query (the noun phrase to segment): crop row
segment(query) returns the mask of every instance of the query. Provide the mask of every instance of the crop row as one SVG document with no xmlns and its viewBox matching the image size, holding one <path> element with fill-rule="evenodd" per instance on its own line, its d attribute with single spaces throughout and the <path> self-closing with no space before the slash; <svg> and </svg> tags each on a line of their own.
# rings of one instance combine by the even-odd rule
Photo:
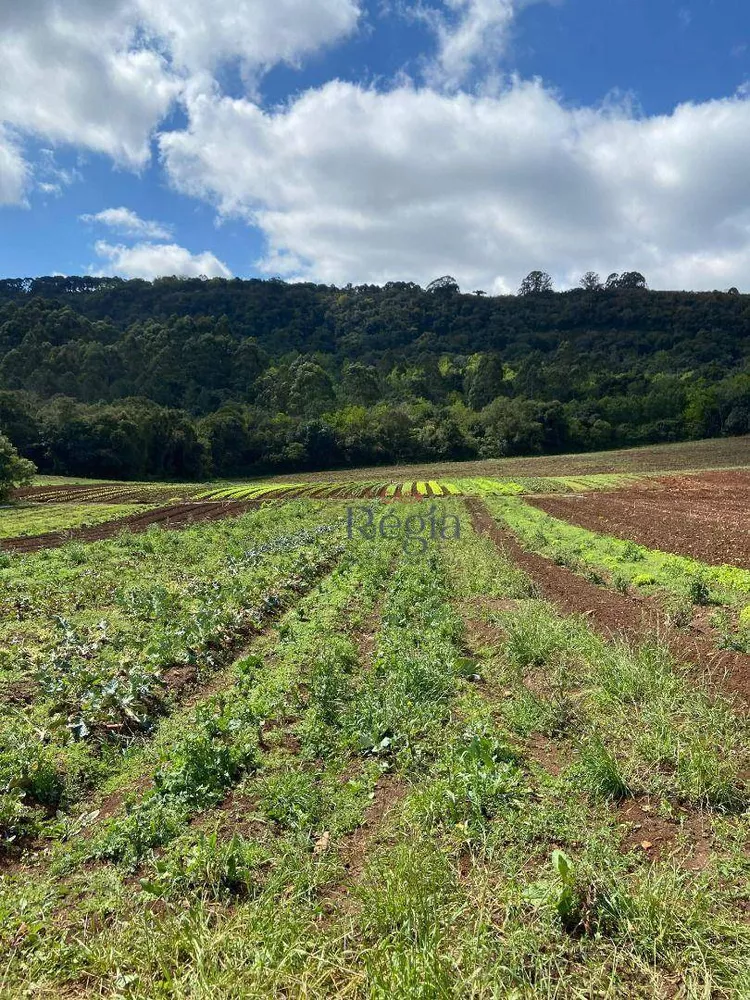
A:
<svg viewBox="0 0 750 1000">
<path fill-rule="evenodd" d="M 136 504 L 109 504 L 105 503 L 87 504 L 56 503 L 52 504 L 27 504 L 0 509 L 0 539 L 37 536 L 48 532 L 65 531 L 82 527 L 89 527 L 152 509 L 150 505 Z"/>
<path fill-rule="evenodd" d="M 15 622 L 8 617 L 1 628 L 8 641 L 0 666 L 0 679 L 6 677 L 5 691 L 31 688 L 32 698 L 20 704 L 12 698 L 0 728 L 0 829 L 16 831 L 39 819 L 37 807 L 58 808 L 104 775 L 106 767 L 96 747 L 104 742 L 124 750 L 138 733 L 148 734 L 184 683 L 200 681 L 230 659 L 238 644 L 303 592 L 343 549 L 334 524 L 317 522 L 316 513 L 291 505 L 252 513 L 225 525 L 191 529 L 178 535 L 157 530 L 142 536 L 82 548 L 85 570 L 76 566 L 70 574 L 64 549 L 45 559 L 34 557 L 0 571 L 6 608 L 16 608 Z M 81 607 L 69 602 L 66 614 L 59 614 L 54 588 L 69 589 L 72 576 L 86 581 Z M 19 593 L 35 594 L 35 573 L 47 581 L 46 611 L 30 596 L 21 604 Z M 201 557 L 212 572 L 205 578 Z M 214 553 L 211 545 L 224 544 Z"/>
<path fill-rule="evenodd" d="M 106 484 L 89 487 L 72 486 L 68 489 L 57 487 L 46 489 L 38 489 L 22 494 L 25 500 L 37 503 L 75 503 L 79 504 L 114 503 L 166 503 L 176 500 L 186 500 L 192 498 L 200 487 L 187 485 L 122 483 Z"/>
<path fill-rule="evenodd" d="M 564 493 L 616 488 L 634 484 L 642 478 L 636 475 L 622 474 L 569 477 L 477 477 L 398 482 L 333 480 L 326 482 L 269 483 L 265 482 L 208 487 L 179 484 L 105 484 L 89 487 L 53 488 L 36 490 L 25 499 L 38 503 L 166 503 L 179 500 L 245 501 L 250 500 L 280 500 L 286 497 L 359 498 L 407 496 L 417 497 L 517 495 L 525 493 Z"/>
<path fill-rule="evenodd" d="M 346 481 L 271 484 L 259 483 L 208 489 L 197 494 L 195 499 L 235 501 L 239 500 L 282 499 L 286 496 L 340 497 L 344 498 L 403 497 L 422 498 L 453 496 L 511 496 L 527 493 L 579 492 L 588 490 L 613 489 L 637 482 L 640 477 L 632 475 L 593 475 L 578 477 L 520 478 L 516 479 L 481 477 L 396 482 L 362 481 Z"/>
<path fill-rule="evenodd" d="M 518 536 L 525 548 L 537 552 L 601 585 L 609 585 L 626 594 L 630 588 L 660 600 L 672 624 L 685 627 L 691 623 L 696 606 L 715 606 L 716 610 L 709 621 L 718 628 L 726 646 L 750 652 L 750 570 L 730 565 L 710 565 L 689 557 L 645 547 L 632 541 L 600 534 L 554 517 L 519 499 L 489 501 L 489 506 Z"/>
<path fill-rule="evenodd" d="M 239 890 L 245 880 L 295 861 L 309 867 L 311 850 L 321 836 L 341 836 L 360 824 L 381 773 L 397 764 L 417 772 L 423 769 L 441 738 L 458 678 L 467 674 L 470 665 L 460 651 L 461 624 L 448 603 L 442 564 L 433 554 L 416 563 L 403 557 L 385 600 L 373 664 L 365 664 L 354 640 L 380 597 L 398 551 L 397 543 L 382 540 L 348 551 L 333 574 L 281 621 L 276 642 L 267 640 L 236 664 L 234 687 L 211 698 L 159 734 L 158 764 L 124 811 L 93 826 L 92 835 L 59 843 L 54 868 L 70 871 L 83 864 L 81 878 L 91 878 L 91 864 L 103 858 L 126 868 L 147 864 L 138 899 L 145 906 L 157 895 L 168 898 L 193 884 L 195 851 L 226 859 L 218 892 Z M 256 843 L 236 836 L 228 844 L 206 839 L 201 831 L 229 789 L 244 778 L 242 793 L 266 825 Z M 293 758 L 273 739 L 291 715 L 298 745 Z M 56 881 L 36 886 L 45 906 L 67 894 Z M 186 824 L 197 812 L 208 812 L 197 829 Z M 331 871 L 332 860 L 322 860 L 322 872 Z"/>
</svg>

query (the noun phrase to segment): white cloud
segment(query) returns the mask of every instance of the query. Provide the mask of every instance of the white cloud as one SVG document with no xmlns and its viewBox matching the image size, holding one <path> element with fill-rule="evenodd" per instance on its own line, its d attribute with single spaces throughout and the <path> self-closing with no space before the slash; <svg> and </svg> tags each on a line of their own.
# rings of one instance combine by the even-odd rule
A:
<svg viewBox="0 0 750 1000">
<path fill-rule="evenodd" d="M 62 194 L 65 188 L 82 179 L 80 172 L 76 167 L 66 168 L 58 166 L 53 149 L 45 148 L 40 150 L 38 159 L 33 169 L 35 187 L 44 193 L 58 197 Z"/>
<path fill-rule="evenodd" d="M 435 59 L 428 67 L 427 78 L 432 84 L 456 88 L 479 66 L 492 71 L 493 65 L 505 54 L 509 31 L 520 5 L 519 0 L 445 0 L 442 8 L 418 6 L 416 11 L 433 29 L 437 37 L 438 49 Z"/>
<path fill-rule="evenodd" d="M 3 81 L 0 91 L 0 121 L 55 142 L 68 143 L 110 156 L 119 164 L 136 169 L 149 162 L 151 133 L 169 112 L 189 78 L 206 86 L 205 73 L 227 60 L 239 59 L 248 77 L 280 61 L 292 62 L 355 29 L 359 13 L 357 0 L 214 0 L 26 0 L 0 0 L 0 59 Z"/>
<path fill-rule="evenodd" d="M 279 60 L 290 64 L 355 30 L 361 12 L 356 0 L 102 0 L 0 0 L 0 203 L 22 204 L 32 179 L 50 194 L 76 178 L 74 173 L 24 165 L 19 136 L 28 133 L 106 154 L 122 165 L 138 170 L 150 160 L 152 135 L 178 99 L 184 102 L 188 126 L 159 136 L 163 162 L 173 186 L 260 227 L 267 240 L 264 270 L 334 282 L 407 278 L 425 282 L 442 273 L 455 273 L 464 287 L 509 290 L 534 266 L 572 284 L 583 270 L 643 270 L 654 286 L 746 286 L 750 263 L 750 90 L 723 100 L 679 106 L 672 114 L 647 119 L 628 107 L 572 109 L 538 81 L 512 80 L 495 94 L 471 95 L 459 89 L 506 52 L 515 14 L 528 0 L 419 0 L 438 41 L 426 88 L 403 84 L 382 92 L 335 80 L 274 110 L 223 96 L 213 75 L 223 63 L 238 63 L 248 83 Z M 167 227 L 114 207 L 90 218 L 140 242 L 130 247 L 101 241 L 96 248 L 108 268 L 122 274 L 230 274 L 212 253 L 194 254 L 172 243 Z"/>
<path fill-rule="evenodd" d="M 25 197 L 29 182 L 29 170 L 23 158 L 19 145 L 9 132 L 0 125 L 0 205 L 16 205 L 24 203 Z"/>
<path fill-rule="evenodd" d="M 137 46 L 137 21 L 129 0 L 67 0 L 64 6 L 54 0 L 0 0 L 0 63 L 3 68 L 3 85 L 0 89 L 0 119 L 52 141 L 70 143 L 106 154 L 125 166 L 140 167 L 149 159 L 149 136 L 179 92 L 179 83 L 170 76 L 164 57 L 156 51 Z"/>
<path fill-rule="evenodd" d="M 241 216 L 263 228 L 269 247 L 262 265 L 267 271 L 328 281 L 412 279 L 424 282 L 442 273 L 455 273 L 464 287 L 508 290 L 530 269 L 542 266 L 565 284 L 590 267 L 605 271 L 637 268 L 655 284 L 672 287 L 745 284 L 750 253 L 750 100 L 741 97 L 678 107 L 672 115 L 641 119 L 625 107 L 577 110 L 566 107 L 539 82 L 516 82 L 494 99 L 401 87 L 385 94 L 337 81 L 305 94 L 285 108 L 267 114 L 249 101 L 199 94 L 191 98 L 189 129 L 160 136 L 163 161 L 176 189 L 215 203 L 222 214 Z"/>
<path fill-rule="evenodd" d="M 95 275 L 100 276 L 116 274 L 126 278 L 140 278 L 148 280 L 163 276 L 198 277 L 202 276 L 231 278 L 232 274 L 228 267 L 211 252 L 205 251 L 199 254 L 193 254 L 185 248 L 175 244 L 161 244 L 144 242 L 130 247 L 110 244 L 105 241 L 98 241 L 95 246 L 97 255 L 108 262 L 98 270 L 92 270 Z"/>
<path fill-rule="evenodd" d="M 94 214 L 86 214 L 80 216 L 81 221 L 92 224 L 100 224 L 109 228 L 114 232 L 124 236 L 137 237 L 149 240 L 165 240 L 170 238 L 172 234 L 171 227 L 155 221 L 142 219 L 133 211 L 124 207 L 106 209 Z"/>
<path fill-rule="evenodd" d="M 300 57 L 349 34 L 356 26 L 360 13 L 358 0 L 223 0 L 139 0 L 142 17 L 154 33 L 165 39 L 176 63 L 192 72 L 212 69 L 223 60 L 240 59 L 250 72 L 280 62 L 295 63 Z"/>
</svg>

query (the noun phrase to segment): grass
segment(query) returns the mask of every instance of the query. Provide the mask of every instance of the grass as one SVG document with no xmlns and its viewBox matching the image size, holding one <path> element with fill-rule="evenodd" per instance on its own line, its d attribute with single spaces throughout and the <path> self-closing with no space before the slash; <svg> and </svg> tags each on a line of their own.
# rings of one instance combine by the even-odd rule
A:
<svg viewBox="0 0 750 1000">
<path fill-rule="evenodd" d="M 750 935 L 743 907 L 747 884 L 747 724 L 723 699 L 711 697 L 657 644 L 634 647 L 600 638 L 584 619 L 566 618 L 537 598 L 534 584 L 487 537 L 475 535 L 459 498 L 440 500 L 461 522 L 460 538 L 431 540 L 424 553 L 405 552 L 399 538 L 346 538 L 342 505 L 297 500 L 172 535 L 164 531 L 12 561 L 0 574 L 8 613 L 1 626 L 12 649 L 56 647 L 48 624 L 60 608 L 77 626 L 117 620 L 117 650 L 139 663 L 139 636 L 170 635 L 169 650 L 192 649 L 199 671 L 189 700 L 173 699 L 135 739 L 98 739 L 98 780 L 70 790 L 57 815 L 41 815 L 24 861 L 0 874 L 0 994 L 39 997 L 412 998 L 738 997 L 750 994 Z M 219 656 L 226 621 L 208 616 L 203 648 L 189 642 L 191 621 L 211 611 L 269 608 L 274 609 Z M 646 805 L 675 835 L 661 852 L 637 845 L 652 835 L 632 830 L 621 811 L 627 803 Z M 85 662 L 105 670 L 110 652 L 89 632 Z M 49 702 L 27 706 L 49 743 Z M 54 735 L 47 778 L 38 769 L 38 793 L 55 773 L 59 752 Z M 63 747 L 86 762 L 90 738 Z M 384 509 L 405 518 L 415 508 L 395 500 Z M 129 595 L 148 578 L 122 617 L 117 595 Z M 5 679 L 27 677 L 14 654 Z M 699 822 L 706 842 L 694 840 Z"/>
</svg>

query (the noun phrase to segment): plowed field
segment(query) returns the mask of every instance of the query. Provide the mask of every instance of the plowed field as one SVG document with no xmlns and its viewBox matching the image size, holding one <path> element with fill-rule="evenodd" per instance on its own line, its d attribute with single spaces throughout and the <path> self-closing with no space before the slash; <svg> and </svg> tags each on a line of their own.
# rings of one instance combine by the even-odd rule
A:
<svg viewBox="0 0 750 1000">
<path fill-rule="evenodd" d="M 499 527 L 480 499 L 466 501 L 475 529 L 488 535 L 522 567 L 535 582 L 543 597 L 552 602 L 567 614 L 583 614 L 603 633 L 612 636 L 623 635 L 632 641 L 642 641 L 657 637 L 671 648 L 676 657 L 695 664 L 710 675 L 715 686 L 736 699 L 745 711 L 750 703 L 750 657 L 738 652 L 717 649 L 711 638 L 694 629 L 688 631 L 672 628 L 655 604 L 640 596 L 631 594 L 625 595 L 598 585 L 535 553 L 524 550 L 512 533 Z"/>
<path fill-rule="evenodd" d="M 596 532 L 634 541 L 647 547 L 689 556 L 714 565 L 728 564 L 750 568 L 750 473 L 743 471 L 730 472 L 712 472 L 692 476 L 670 477 L 650 481 L 648 489 L 629 488 L 608 492 L 548 496 L 529 498 L 529 502 L 553 516 Z"/>
</svg>

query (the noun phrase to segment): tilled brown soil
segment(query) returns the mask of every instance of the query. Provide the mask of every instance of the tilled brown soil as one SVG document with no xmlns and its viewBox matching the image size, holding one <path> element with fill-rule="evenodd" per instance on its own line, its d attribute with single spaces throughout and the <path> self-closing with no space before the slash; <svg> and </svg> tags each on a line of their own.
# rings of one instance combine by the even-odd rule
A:
<svg viewBox="0 0 750 1000">
<path fill-rule="evenodd" d="M 593 531 L 636 542 L 647 547 L 689 556 L 714 565 L 729 564 L 750 569 L 750 472 L 738 471 L 679 477 L 666 477 L 648 481 L 648 489 L 631 488 L 605 492 L 565 495 L 526 497 L 527 501 L 550 515 Z"/>
<path fill-rule="evenodd" d="M 200 487 L 171 486 L 166 485 L 155 488 L 136 484 L 114 484 L 90 485 L 80 484 L 66 485 L 34 486 L 17 489 L 12 494 L 14 500 L 38 503 L 97 503 L 108 504 L 125 503 L 132 504 L 139 503 L 150 504 L 170 501 L 177 497 L 188 498 L 200 490 Z"/>
<path fill-rule="evenodd" d="M 32 553 L 45 549 L 59 547 L 73 541 L 89 542 L 107 539 L 124 530 L 139 534 L 156 524 L 169 529 L 186 528 L 196 524 L 237 516 L 258 505 L 259 501 L 229 502 L 192 502 L 170 505 L 106 522 L 90 527 L 47 533 L 35 536 L 0 540 L 0 549 L 17 553 Z"/>
<path fill-rule="evenodd" d="M 294 475 L 285 474 L 269 477 L 269 481 L 280 482 L 288 481 L 317 482 L 340 478 L 351 480 L 415 480 L 463 477 L 573 476 L 633 472 L 693 471 L 699 469 L 733 468 L 750 465 L 750 436 L 651 446 L 621 450 L 568 455 L 539 456 L 442 463 L 370 467 Z"/>
<path fill-rule="evenodd" d="M 535 581 L 543 597 L 553 603 L 566 613 L 587 615 L 598 631 L 609 636 L 621 635 L 636 641 L 658 637 L 667 643 L 675 656 L 682 662 L 693 664 L 706 674 L 712 686 L 735 699 L 738 708 L 746 712 L 750 706 L 750 657 L 740 653 L 717 649 L 709 638 L 693 629 L 677 630 L 669 625 L 657 607 L 645 598 L 623 594 L 594 584 L 541 556 L 524 550 L 510 531 L 500 528 L 480 499 L 466 499 L 475 530 L 488 535 Z"/>
<path fill-rule="evenodd" d="M 618 816 L 627 829 L 623 847 L 627 850 L 645 853 L 650 860 L 662 860 L 673 858 L 688 870 L 697 871 L 704 870 L 710 860 L 713 837 L 712 827 L 708 816 L 698 811 L 681 807 L 673 818 L 666 818 L 658 813 L 658 802 L 653 802 L 647 797 L 625 801 L 617 807 Z"/>
</svg>

